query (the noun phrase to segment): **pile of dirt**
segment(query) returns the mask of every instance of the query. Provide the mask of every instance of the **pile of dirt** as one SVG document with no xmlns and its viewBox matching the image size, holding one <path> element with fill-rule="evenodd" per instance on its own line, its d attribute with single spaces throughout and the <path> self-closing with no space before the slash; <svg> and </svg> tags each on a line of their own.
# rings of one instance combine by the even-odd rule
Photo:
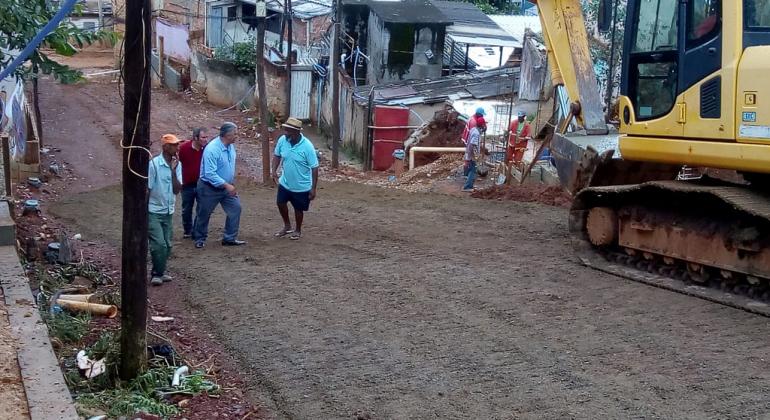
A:
<svg viewBox="0 0 770 420">
<path fill-rule="evenodd" d="M 408 148 L 415 146 L 428 147 L 464 147 L 461 137 L 466 123 L 458 118 L 459 114 L 451 108 L 447 108 L 436 112 L 432 120 L 424 125 L 413 133 L 405 143 L 408 154 Z M 432 153 L 420 153 L 415 156 L 415 166 L 421 166 L 438 160 L 442 154 Z"/>
<path fill-rule="evenodd" d="M 459 154 L 446 154 L 429 164 L 417 167 L 412 170 L 405 172 L 398 180 L 400 184 L 406 184 L 414 182 L 421 179 L 440 179 L 449 177 L 462 166 L 463 157 Z"/>
<path fill-rule="evenodd" d="M 490 188 L 473 192 L 470 196 L 477 198 L 502 201 L 506 200 L 524 202 L 534 202 L 559 207 L 569 208 L 572 200 L 570 196 L 559 186 L 550 186 L 539 184 L 530 184 L 528 185 L 497 185 Z"/>
</svg>

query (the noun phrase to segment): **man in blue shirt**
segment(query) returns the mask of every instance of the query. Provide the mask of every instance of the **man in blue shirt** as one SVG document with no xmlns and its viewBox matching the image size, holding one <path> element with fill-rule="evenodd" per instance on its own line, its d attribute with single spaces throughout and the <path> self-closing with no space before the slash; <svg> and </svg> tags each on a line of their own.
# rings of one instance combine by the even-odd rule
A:
<svg viewBox="0 0 770 420">
<path fill-rule="evenodd" d="M 304 212 L 308 210 L 310 203 L 316 196 L 318 181 L 318 171 L 319 163 L 316 150 L 312 143 L 301 134 L 302 126 L 301 121 L 295 118 L 290 118 L 282 125 L 286 133 L 278 139 L 272 162 L 272 177 L 278 186 L 277 199 L 277 205 L 284 223 L 284 228 L 275 234 L 276 238 L 290 235 L 290 239 L 297 240 L 301 239 L 301 234 Z M 292 230 L 288 207 L 290 201 L 295 213 L 295 222 L 296 228 Z M 277 172 L 278 168 L 282 163 L 283 171 L 279 180 Z"/>
<path fill-rule="evenodd" d="M 207 239 L 210 216 L 219 203 L 226 214 L 225 230 L 222 241 L 222 246 L 235 246 L 244 245 L 245 241 L 237 240 L 241 211 L 241 206 L 237 190 L 234 185 L 236 158 L 235 142 L 237 138 L 237 127 L 234 123 L 226 122 L 221 126 L 219 136 L 210 142 L 204 150 L 201 162 L 200 175 L 197 186 L 198 205 L 193 237 L 196 248 L 203 248 Z"/>
<path fill-rule="evenodd" d="M 176 195 L 182 190 L 182 169 L 177 156 L 180 140 L 172 134 L 162 135 L 162 153 L 150 160 L 148 171 L 149 202 L 148 207 L 148 232 L 149 244 L 152 262 L 151 284 L 155 286 L 161 285 L 165 282 L 171 281 L 171 277 L 166 274 L 167 261 L 172 249 L 172 217 L 174 212 Z"/>
</svg>

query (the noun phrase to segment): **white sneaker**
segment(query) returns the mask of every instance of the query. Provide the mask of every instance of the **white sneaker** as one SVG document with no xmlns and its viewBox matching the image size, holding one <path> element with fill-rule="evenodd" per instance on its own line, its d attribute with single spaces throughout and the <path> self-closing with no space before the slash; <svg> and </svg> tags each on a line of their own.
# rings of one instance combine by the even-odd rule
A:
<svg viewBox="0 0 770 420">
<path fill-rule="evenodd" d="M 163 284 L 163 280 L 161 277 L 153 276 L 150 283 L 154 286 L 159 286 Z"/>
<path fill-rule="evenodd" d="M 161 279 L 164 282 L 170 282 L 174 279 L 169 275 L 166 274 L 162 276 Z"/>
</svg>

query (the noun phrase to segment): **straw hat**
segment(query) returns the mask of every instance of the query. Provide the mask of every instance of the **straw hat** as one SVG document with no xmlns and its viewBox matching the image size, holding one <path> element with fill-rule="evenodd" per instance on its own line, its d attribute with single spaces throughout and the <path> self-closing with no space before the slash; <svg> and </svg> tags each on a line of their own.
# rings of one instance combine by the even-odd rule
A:
<svg viewBox="0 0 770 420">
<path fill-rule="evenodd" d="M 302 122 L 298 119 L 293 117 L 287 119 L 287 120 L 283 125 L 282 123 L 282 127 L 292 129 L 299 131 L 301 131 L 303 126 Z"/>
</svg>

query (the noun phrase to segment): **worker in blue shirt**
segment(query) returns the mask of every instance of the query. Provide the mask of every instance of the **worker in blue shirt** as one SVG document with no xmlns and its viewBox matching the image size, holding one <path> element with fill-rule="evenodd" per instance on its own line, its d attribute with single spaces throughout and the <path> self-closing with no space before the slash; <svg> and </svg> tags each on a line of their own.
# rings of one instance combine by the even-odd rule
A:
<svg viewBox="0 0 770 420">
<path fill-rule="evenodd" d="M 285 226 L 274 236 L 281 237 L 289 235 L 291 240 L 299 240 L 302 235 L 301 231 L 303 222 L 304 212 L 309 210 L 310 202 L 315 199 L 318 183 L 318 171 L 319 163 L 316 150 L 311 141 L 301 134 L 302 122 L 295 118 L 289 118 L 282 126 L 286 133 L 278 139 L 272 161 L 272 177 L 278 186 L 277 199 L 277 205 Z M 289 216 L 288 203 L 291 203 L 295 214 L 295 228 L 292 228 Z M 283 170 L 279 180 L 278 175 L 278 165 L 282 165 Z"/>
<path fill-rule="evenodd" d="M 221 126 L 219 136 L 210 142 L 204 150 L 201 162 L 200 177 L 197 185 L 198 205 L 193 237 L 196 248 L 204 248 L 207 239 L 210 216 L 219 203 L 226 214 L 225 228 L 222 242 L 222 246 L 237 246 L 247 243 L 237 239 L 241 212 L 241 206 L 237 190 L 234 184 L 236 159 L 235 142 L 237 138 L 237 126 L 231 122 L 226 122 Z"/>
</svg>

